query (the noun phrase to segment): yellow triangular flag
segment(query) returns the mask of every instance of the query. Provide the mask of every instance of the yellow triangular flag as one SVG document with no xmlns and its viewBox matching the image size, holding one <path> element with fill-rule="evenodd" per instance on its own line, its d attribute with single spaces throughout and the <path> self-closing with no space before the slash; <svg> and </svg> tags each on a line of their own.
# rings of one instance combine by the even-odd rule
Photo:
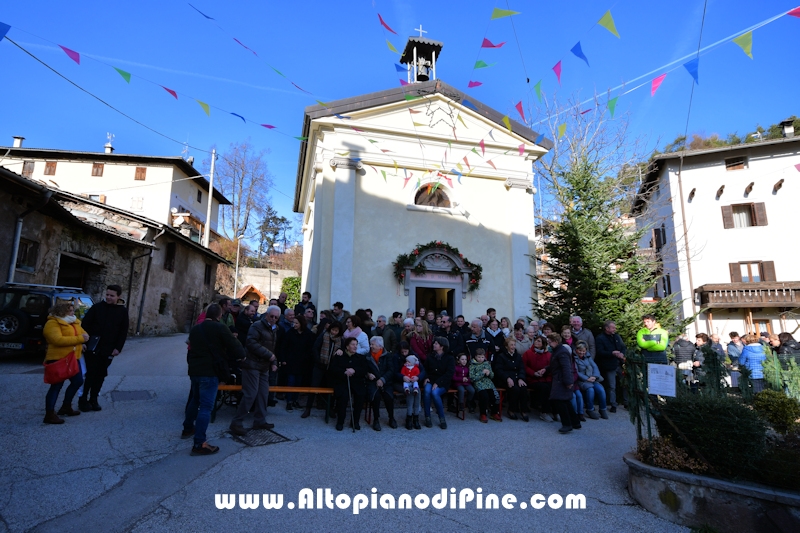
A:
<svg viewBox="0 0 800 533">
<path fill-rule="evenodd" d="M 463 172 L 463 166 L 459 163 L 456 164 L 456 165 L 459 171 Z"/>
<path fill-rule="evenodd" d="M 198 103 L 203 109 L 207 115 L 208 116 L 210 116 L 210 110 L 209 105 L 201 101 L 197 100 L 196 100 Z"/>
<path fill-rule="evenodd" d="M 558 126 L 558 138 L 560 138 L 565 134 L 566 128 L 566 123 L 564 123 Z"/>
<path fill-rule="evenodd" d="M 460 112 L 457 116 L 457 118 L 462 124 L 467 130 L 468 128 L 463 119 L 460 115 Z"/>
<path fill-rule="evenodd" d="M 395 53 L 399 53 L 398 51 L 391 42 L 387 39 L 386 41 L 388 46 L 391 51 Z"/>
<path fill-rule="evenodd" d="M 741 47 L 745 54 L 749 56 L 753 60 L 752 49 L 752 31 L 750 31 L 738 37 L 733 39 L 734 43 Z"/>
<path fill-rule="evenodd" d="M 413 125 L 419 127 L 426 127 L 427 125 L 427 124 L 415 122 L 413 122 Z"/>
<path fill-rule="evenodd" d="M 597 23 L 606 29 L 620 39 L 620 36 L 615 26 L 615 24 L 609 9 Z"/>
<path fill-rule="evenodd" d="M 504 116 L 502 119 L 502 121 L 505 125 L 507 127 L 508 131 L 513 133 L 513 131 L 511 125 L 510 120 L 508 116 Z"/>
</svg>

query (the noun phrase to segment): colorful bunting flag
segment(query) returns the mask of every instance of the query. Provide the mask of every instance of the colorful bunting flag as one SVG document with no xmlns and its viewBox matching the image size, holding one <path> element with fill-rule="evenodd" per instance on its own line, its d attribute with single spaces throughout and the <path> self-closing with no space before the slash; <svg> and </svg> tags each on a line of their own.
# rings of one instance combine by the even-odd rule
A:
<svg viewBox="0 0 800 533">
<path fill-rule="evenodd" d="M 236 113 L 231 112 L 230 114 L 239 118 L 246 124 L 247 121 L 246 120 L 244 117 Z"/>
<path fill-rule="evenodd" d="M 571 50 L 572 53 L 579 58 L 585 61 L 588 67 L 589 65 L 588 59 L 583 52 L 581 47 L 580 40 Z"/>
<path fill-rule="evenodd" d="M 497 169 L 495 165 L 491 160 L 487 160 L 487 163 L 493 167 L 496 171 Z"/>
<path fill-rule="evenodd" d="M 470 129 L 468 127 L 459 113 L 457 116 L 457 118 L 462 124 L 466 129 Z"/>
<path fill-rule="evenodd" d="M 317 99 L 318 100 L 314 100 L 319 104 L 322 105 L 322 106 L 327 108 L 328 106 L 328 104 L 324 102 Z"/>
<path fill-rule="evenodd" d="M 294 138 L 302 142 L 304 142 L 308 140 L 308 137 L 306 136 L 295 136 Z"/>
<path fill-rule="evenodd" d="M 482 85 L 482 82 L 476 81 L 469 81 L 468 84 L 468 88 L 472 88 L 477 87 Z"/>
<path fill-rule="evenodd" d="M 215 19 L 205 14 L 198 9 L 194 6 L 191 4 L 187 4 L 189 5 L 199 13 L 206 18 L 210 20 L 215 20 Z"/>
<path fill-rule="evenodd" d="M 266 124 L 259 124 L 263 127 L 269 129 L 275 129 L 275 127 L 274 125 Z"/>
<path fill-rule="evenodd" d="M 393 160 L 394 165 L 395 175 L 396 175 L 398 170 L 398 166 L 397 162 Z"/>
<path fill-rule="evenodd" d="M 348 152 L 338 153 L 336 154 L 340 156 L 343 157 L 347 157 L 350 153 L 350 151 L 346 151 Z"/>
<path fill-rule="evenodd" d="M 488 134 L 492 140 L 496 142 L 496 141 L 493 136 L 493 130 L 494 129 L 490 130 Z"/>
<path fill-rule="evenodd" d="M 406 101 L 409 101 L 421 98 L 421 96 L 417 95 L 408 95 L 408 94 L 404 96 L 404 97 Z"/>
<path fill-rule="evenodd" d="M 607 105 L 607 107 L 610 113 L 612 118 L 613 118 L 618 98 L 619 97 L 615 97 L 613 98 L 608 100 Z"/>
<path fill-rule="evenodd" d="M 800 7 L 797 7 L 787 12 L 786 14 L 792 16 L 800 18 Z"/>
<path fill-rule="evenodd" d="M 499 9 L 500 8 L 494 8 L 492 13 L 491 20 L 502 18 L 515 15 L 521 13 L 515 11 Z"/>
<path fill-rule="evenodd" d="M 541 142 L 544 138 L 544 134 L 542 133 L 543 134 L 539 134 L 535 141 L 536 144 L 540 144 Z"/>
<path fill-rule="evenodd" d="M 385 149 L 381 149 L 382 154 L 383 153 L 387 153 L 392 151 L 391 150 Z"/>
<path fill-rule="evenodd" d="M 353 117 L 345 116 L 344 116 L 340 114 L 334 114 L 335 117 L 341 120 L 348 120 L 352 118 Z"/>
<path fill-rule="evenodd" d="M 477 69 L 490 67 L 495 65 L 497 63 L 488 64 L 482 60 L 478 60 L 474 65 L 474 69 Z"/>
<path fill-rule="evenodd" d="M 462 173 L 454 169 L 451 169 L 449 173 L 454 174 L 458 176 L 458 181 L 460 185 L 461 183 L 461 179 L 463 175 Z"/>
<path fill-rule="evenodd" d="M 390 50 L 395 53 L 399 53 L 398 51 L 391 42 L 387 39 L 386 42 Z"/>
<path fill-rule="evenodd" d="M 580 112 L 580 115 L 583 115 L 588 113 L 592 111 L 592 109 L 590 108 L 585 110 L 584 110 Z"/>
<path fill-rule="evenodd" d="M 449 176 L 445 175 L 443 175 L 443 177 L 448 184 L 448 186 L 452 188 L 453 186 L 452 180 Z"/>
<path fill-rule="evenodd" d="M 198 100 L 196 100 L 197 102 L 202 108 L 207 115 L 208 116 L 210 116 L 210 109 L 208 104 Z"/>
<path fill-rule="evenodd" d="M 657 90 L 667 76 L 667 73 L 665 73 L 652 80 L 651 89 L 651 97 L 654 96 Z"/>
<path fill-rule="evenodd" d="M 567 124 L 565 123 L 564 123 L 558 126 L 558 138 L 560 139 L 565 133 Z"/>
<path fill-rule="evenodd" d="M 481 149 L 482 155 L 485 155 L 485 144 L 482 138 L 479 142 L 479 145 Z"/>
<path fill-rule="evenodd" d="M 258 57 L 258 54 L 253 50 L 245 45 L 240 41 L 236 38 L 234 36 L 233 40 L 246 49 L 251 52 L 256 56 Z"/>
<path fill-rule="evenodd" d="M 403 79 L 399 79 L 400 84 L 401 86 L 405 86 L 410 85 L 408 84 L 410 83 Z"/>
<path fill-rule="evenodd" d="M 504 116 L 502 119 L 502 121 L 505 125 L 507 128 L 509 132 L 513 132 L 511 125 L 510 120 L 508 116 Z"/>
<path fill-rule="evenodd" d="M 800 164 L 796 164 L 798 165 L 795 165 L 795 167 L 798 171 L 799 173 L 800 171 Z M 798 8 L 794 11 L 800 10 L 800 8 Z"/>
<path fill-rule="evenodd" d="M 740 36 L 733 39 L 734 43 L 741 47 L 745 54 L 749 56 L 753 60 L 752 49 L 752 31 L 748 31 Z"/>
<path fill-rule="evenodd" d="M 479 111 L 478 110 L 477 106 L 470 101 L 465 99 L 461 101 L 462 105 L 475 111 Z"/>
<path fill-rule="evenodd" d="M 307 94 L 313 94 L 305 90 L 293 82 L 289 82 L 298 89 Z"/>
<path fill-rule="evenodd" d="M 363 133 L 364 131 L 364 130 L 354 127 L 351 126 L 351 129 L 356 132 L 359 133 Z"/>
<path fill-rule="evenodd" d="M 113 67 L 123 78 L 128 83 L 130 83 L 131 75 L 129 72 L 120 69 L 115 67 Z"/>
<path fill-rule="evenodd" d="M 387 182 L 386 172 L 383 170 L 380 171 L 382 175 L 385 182 Z"/>
<path fill-rule="evenodd" d="M 0 40 L 2 40 L 11 28 L 11 26 L 7 24 L 0 22 Z"/>
<path fill-rule="evenodd" d="M 286 76 L 280 71 L 270 65 L 270 69 L 271 67 L 273 71 L 274 71 L 279 75 L 285 78 Z"/>
<path fill-rule="evenodd" d="M 176 99 L 178 99 L 178 96 L 176 92 L 170 89 L 163 86 L 161 87 L 164 89 Z"/>
<path fill-rule="evenodd" d="M 408 68 L 400 64 L 394 64 L 397 72 L 407 72 L 408 70 Z"/>
<path fill-rule="evenodd" d="M 606 29 L 613 34 L 618 38 L 621 38 L 617 30 L 610 10 L 608 10 L 598 22 L 598 24 Z"/>
<path fill-rule="evenodd" d="M 457 163 L 456 166 L 457 167 L 459 171 L 463 171 L 463 168 L 461 164 L 459 163 Z"/>
<path fill-rule="evenodd" d="M 525 117 L 523 108 L 522 104 L 522 100 L 515 105 L 516 109 L 522 118 L 523 122 L 525 122 Z"/>
<path fill-rule="evenodd" d="M 542 97 L 541 86 L 542 80 L 539 80 L 534 86 L 535 92 L 536 90 L 537 97 L 540 102 L 542 101 Z M 560 73 L 559 76 L 560 78 Z"/>
<path fill-rule="evenodd" d="M 74 61 L 78 64 L 80 65 L 80 54 L 77 52 L 63 46 L 59 45 L 60 48 Z"/>
<path fill-rule="evenodd" d="M 428 126 L 428 125 L 424 123 L 414 122 L 412 120 L 412 124 L 416 127 L 424 127 Z"/>
<path fill-rule="evenodd" d="M 405 177 L 403 186 L 404 190 L 406 186 L 409 181 L 413 175 L 413 171 L 410 176 L 408 173 L 406 168 L 405 170 L 404 168 Z"/>
<path fill-rule="evenodd" d="M 522 156 L 524 155 L 525 146 L 524 143 L 520 145 L 519 146 L 519 155 Z"/>
<path fill-rule="evenodd" d="M 561 83 L 562 61 L 560 60 L 552 69 L 556 75 L 559 85 L 561 85 Z"/>
<path fill-rule="evenodd" d="M 381 25 L 393 34 L 397 35 L 397 34 L 394 30 L 389 27 L 387 23 L 383 20 L 380 14 L 378 13 L 379 20 Z"/>
<path fill-rule="evenodd" d="M 502 42 L 498 44 L 494 44 L 489 41 L 488 39 L 484 38 L 481 47 L 484 48 L 501 48 L 507 42 Z"/>
<path fill-rule="evenodd" d="M 373 144 L 375 144 L 379 142 L 377 141 L 372 139 L 368 139 L 369 142 Z"/>
<path fill-rule="evenodd" d="M 469 164 L 467 156 L 464 156 L 463 160 L 465 163 L 468 169 L 471 169 L 470 164 Z"/>
<path fill-rule="evenodd" d="M 699 85 L 699 57 L 694 59 L 693 59 L 683 65 L 693 78 L 695 83 Z"/>
</svg>

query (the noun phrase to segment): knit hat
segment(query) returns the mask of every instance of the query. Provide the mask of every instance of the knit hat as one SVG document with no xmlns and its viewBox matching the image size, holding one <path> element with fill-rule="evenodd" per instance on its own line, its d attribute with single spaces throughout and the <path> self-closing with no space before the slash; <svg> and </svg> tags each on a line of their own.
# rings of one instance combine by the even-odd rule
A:
<svg viewBox="0 0 800 533">
<path fill-rule="evenodd" d="M 406 358 L 406 362 L 411 363 L 414 365 L 418 365 L 419 363 L 419 359 L 414 355 L 408 355 Z"/>
</svg>

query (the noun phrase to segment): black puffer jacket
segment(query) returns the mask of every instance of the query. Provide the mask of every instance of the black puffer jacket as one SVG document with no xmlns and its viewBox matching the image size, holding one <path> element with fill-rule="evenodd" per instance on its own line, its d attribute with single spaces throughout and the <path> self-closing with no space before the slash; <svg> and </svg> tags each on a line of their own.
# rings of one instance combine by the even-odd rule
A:
<svg viewBox="0 0 800 533">
<path fill-rule="evenodd" d="M 793 340 L 789 340 L 781 344 L 778 349 L 778 355 L 785 355 L 800 354 L 800 343 Z"/>
<path fill-rule="evenodd" d="M 521 356 L 515 352 L 511 355 L 505 348 L 495 356 L 492 366 L 495 373 L 495 382 L 499 388 L 506 388 L 508 385 L 507 381 L 510 377 L 516 385 L 518 379 L 526 379 L 524 364 Z"/>
<path fill-rule="evenodd" d="M 266 320 L 262 319 L 253 324 L 249 330 L 246 345 L 247 355 L 246 360 L 241 363 L 242 368 L 256 369 L 262 371 L 269 371 L 271 361 L 280 347 L 284 331 L 278 326 L 273 330 Z"/>
<path fill-rule="evenodd" d="M 129 324 L 128 312 L 127 308 L 121 305 L 111 305 L 102 300 L 101 302 L 92 306 L 87 312 L 81 324 L 85 331 L 91 336 L 99 336 L 100 340 L 94 352 L 99 356 L 110 356 L 114 349 L 121 352 L 126 341 Z"/>
<path fill-rule="evenodd" d="M 449 389 L 455 368 L 455 358 L 450 354 L 445 352 L 440 356 L 434 352 L 426 360 L 425 365 L 427 376 L 431 383 L 436 383 L 439 388 Z"/>
<path fill-rule="evenodd" d="M 278 355 L 278 360 L 283 363 L 285 371 L 292 375 L 298 375 L 305 369 L 310 368 L 312 364 L 313 355 L 314 335 L 306 328 L 299 332 L 293 328 L 284 335 L 284 339 L 282 347 Z"/>
<path fill-rule="evenodd" d="M 191 328 L 189 336 L 189 341 L 191 348 L 187 355 L 188 375 L 194 377 L 215 377 L 214 362 L 215 357 L 223 357 L 231 361 L 239 360 L 246 356 L 241 345 L 233 335 L 227 326 L 217 321 L 207 320 Z"/>
<path fill-rule="evenodd" d="M 351 390 L 363 394 L 365 390 L 365 379 L 367 368 L 367 363 L 364 355 L 358 354 L 349 355 L 346 351 L 341 355 L 334 355 L 330 363 L 328 373 L 330 382 L 332 386 L 337 394 L 346 393 L 348 386 L 348 379 L 345 373 L 346 368 L 352 368 L 356 373 L 349 378 L 349 386 Z"/>
</svg>

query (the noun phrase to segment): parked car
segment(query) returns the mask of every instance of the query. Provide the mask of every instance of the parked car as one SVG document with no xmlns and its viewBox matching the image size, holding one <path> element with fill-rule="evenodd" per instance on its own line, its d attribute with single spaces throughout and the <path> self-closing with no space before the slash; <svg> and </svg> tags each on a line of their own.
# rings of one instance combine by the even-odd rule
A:
<svg viewBox="0 0 800 533">
<path fill-rule="evenodd" d="M 82 319 L 86 312 L 93 304 L 91 297 L 80 288 L 16 283 L 6 283 L 0 289 L 0 354 L 28 354 L 43 353 L 46 349 L 46 342 L 43 336 L 43 328 L 47 320 L 49 309 L 59 301 L 73 301 L 75 306 L 75 315 Z"/>
</svg>

